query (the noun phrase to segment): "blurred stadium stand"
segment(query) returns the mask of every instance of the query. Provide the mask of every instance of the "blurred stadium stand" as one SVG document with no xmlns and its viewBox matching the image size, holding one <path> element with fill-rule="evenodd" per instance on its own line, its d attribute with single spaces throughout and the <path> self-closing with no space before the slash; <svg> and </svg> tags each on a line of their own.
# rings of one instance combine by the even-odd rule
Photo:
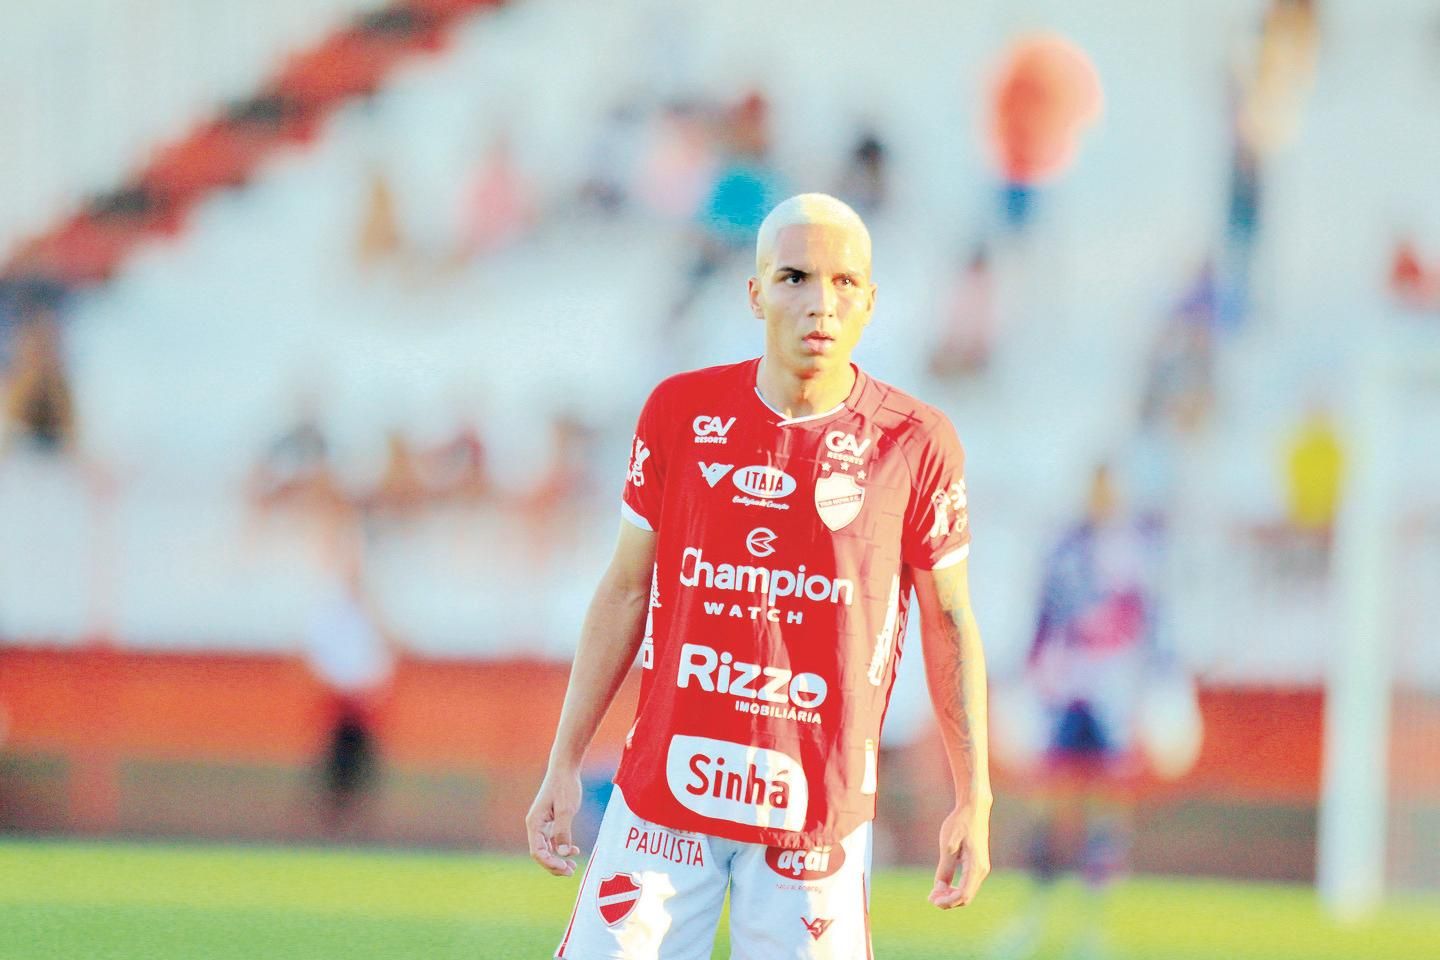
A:
<svg viewBox="0 0 1440 960">
<path fill-rule="evenodd" d="M 509 845 L 542 761 L 581 616 L 614 534 L 626 443 L 642 397 L 666 371 L 752 356 L 760 341 L 743 302 L 744 256 L 723 259 L 679 324 L 665 325 L 693 258 L 686 184 L 719 165 L 714 147 L 687 154 L 684 131 L 757 90 L 769 104 L 769 164 L 795 189 L 833 189 L 855 140 L 871 130 L 884 142 L 890 190 L 870 220 L 882 299 L 859 362 L 946 409 L 966 443 L 975 520 L 974 591 L 995 675 L 1016 671 L 1031 637 L 1042 548 L 1079 505 L 1085 472 L 1098 457 L 1133 451 L 1132 430 L 1160 326 L 1219 242 L 1226 194 L 1226 65 L 1262 7 L 1246 0 L 1127 6 L 1123 18 L 1041 1 L 1019 13 L 925 5 L 860 32 L 842 15 L 808 25 L 806 57 L 758 1 L 665 11 L 652 4 L 462 3 L 311 2 L 144 6 L 152 22 L 76 1 L 49 5 L 30 31 L 0 30 L 0 76 L 15 80 L 0 125 L 25 134 L 0 160 L 27 189 L 0 196 L 0 245 L 11 281 L 34 275 L 60 283 L 78 452 L 58 459 L 15 447 L 0 465 L 0 680 L 11 731 L 0 755 L 0 827 L 293 837 L 315 829 L 295 813 L 319 739 L 321 690 L 295 656 L 318 593 L 329 580 L 336 524 L 362 523 L 369 585 L 406 651 L 379 726 L 390 777 L 376 838 Z M 1421 31 L 1429 4 L 1324 4 L 1322 60 L 1295 141 L 1270 157 L 1248 319 L 1214 346 L 1213 409 L 1174 458 L 1169 641 L 1201 680 L 1208 733 L 1200 766 L 1179 783 L 1147 787 L 1135 862 L 1142 868 L 1292 878 L 1313 876 L 1324 681 L 1337 624 L 1335 581 L 1287 525 L 1285 441 L 1319 397 L 1353 441 L 1351 359 L 1369 339 L 1437 319 L 1408 315 L 1383 289 L 1398 226 L 1440 250 L 1436 42 Z M 926 364 L 953 263 L 993 227 L 994 179 L 977 144 L 985 69 L 1006 37 L 1036 23 L 1062 30 L 1091 52 L 1106 87 L 1105 119 L 1066 181 L 1042 192 L 1036 222 L 1000 243 L 995 261 L 996 345 L 983 373 L 939 381 Z M 1440 810 L 1435 751 L 1440 564 L 1440 402 L 1430 400 L 1401 428 L 1412 456 L 1399 476 L 1393 546 L 1406 554 L 1393 668 L 1411 693 L 1391 748 L 1423 832 Z M 327 479 L 297 497 L 273 496 L 297 449 L 280 441 L 310 418 Z M 476 458 L 469 493 L 423 496 L 466 449 Z M 1000 805 L 996 860 L 1020 858 Z M 1137 452 L 1133 484 L 1162 483 Z M 1433 859 L 1399 880 L 1436 884 Z M 912 750 L 939 770 L 932 734 Z"/>
</svg>

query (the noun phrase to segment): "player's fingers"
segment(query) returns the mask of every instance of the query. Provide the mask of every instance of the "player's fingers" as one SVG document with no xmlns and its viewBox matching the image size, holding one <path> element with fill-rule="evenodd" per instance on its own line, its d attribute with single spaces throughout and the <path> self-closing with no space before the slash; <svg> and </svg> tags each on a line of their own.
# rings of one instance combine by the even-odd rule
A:
<svg viewBox="0 0 1440 960">
<path fill-rule="evenodd" d="M 988 856 L 981 856 L 967 843 L 962 855 L 962 866 L 961 881 L 959 885 L 961 891 L 960 904 L 964 905 L 970 903 L 978 893 L 979 887 L 990 871 Z"/>
<path fill-rule="evenodd" d="M 951 885 L 958 866 L 958 859 L 954 853 L 942 849 L 938 859 L 933 888 L 928 898 L 932 903 L 943 908 L 947 908 L 945 901 L 952 900 L 959 892 Z"/>
<path fill-rule="evenodd" d="M 573 841 L 571 835 L 571 825 L 569 818 L 557 817 L 550 837 L 553 850 L 559 857 L 571 857 L 579 855 L 580 849 Z"/>
<path fill-rule="evenodd" d="M 938 888 L 929 895 L 929 901 L 939 909 L 946 910 L 965 905 L 961 889 L 957 887 Z"/>
<path fill-rule="evenodd" d="M 573 873 L 573 864 L 557 855 L 551 842 L 552 823 L 550 810 L 543 811 L 532 808 L 526 819 L 526 832 L 530 856 L 536 863 L 554 875 L 567 877 Z"/>
<path fill-rule="evenodd" d="M 935 867 L 935 887 L 947 887 L 955 881 L 955 868 L 959 865 L 952 853 L 940 853 L 940 860 Z"/>
<path fill-rule="evenodd" d="M 555 849 L 546 831 L 542 829 L 538 831 L 531 831 L 529 835 L 531 857 L 543 868 L 552 874 L 558 876 L 571 876 L 574 871 L 574 864 L 560 856 Z"/>
<path fill-rule="evenodd" d="M 569 876 L 573 874 L 575 867 L 574 861 L 567 859 L 579 853 L 578 848 L 570 841 L 570 830 L 573 813 L 553 806 L 542 828 L 546 840 L 552 866 L 547 867 L 552 873 L 562 876 Z"/>
</svg>

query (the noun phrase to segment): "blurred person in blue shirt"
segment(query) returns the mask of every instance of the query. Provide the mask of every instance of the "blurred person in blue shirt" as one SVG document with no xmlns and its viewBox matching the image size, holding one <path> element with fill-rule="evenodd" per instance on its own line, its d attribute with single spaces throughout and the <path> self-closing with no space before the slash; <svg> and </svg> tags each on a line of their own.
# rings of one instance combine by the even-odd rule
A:
<svg viewBox="0 0 1440 960">
<path fill-rule="evenodd" d="M 1039 785 L 1037 829 L 1028 852 L 1038 895 L 992 946 L 991 956 L 1011 960 L 1034 955 L 1044 932 L 1053 881 L 1066 866 L 1078 869 L 1090 893 L 1098 898 L 1124 870 L 1128 854 L 1128 812 L 1141 774 L 1166 765 L 1168 757 L 1155 758 L 1147 726 L 1159 718 L 1159 733 L 1173 741 L 1176 712 L 1183 735 L 1193 720 L 1186 686 L 1180 685 L 1180 701 L 1154 708 L 1150 701 L 1156 696 L 1172 698 L 1174 686 L 1159 679 L 1169 674 L 1158 640 L 1159 573 L 1162 564 L 1163 524 L 1158 513 L 1133 508 L 1118 469 L 1103 463 L 1092 472 L 1085 516 L 1065 531 L 1045 561 L 1038 620 L 1018 694 L 997 697 L 996 725 L 1028 726 L 1031 781 Z M 1070 947 L 1070 956 L 1089 958 L 1103 956 L 1099 909 L 1085 910 L 1091 924 Z"/>
<path fill-rule="evenodd" d="M 752 249 L 762 220 L 783 194 L 781 179 L 769 160 L 769 104 L 759 92 L 753 92 L 721 114 L 717 133 L 725 152 L 697 215 L 694 258 L 688 271 L 684 287 L 670 311 L 669 323 L 673 326 L 683 322 L 707 281 L 728 261 L 747 255 Z"/>
</svg>

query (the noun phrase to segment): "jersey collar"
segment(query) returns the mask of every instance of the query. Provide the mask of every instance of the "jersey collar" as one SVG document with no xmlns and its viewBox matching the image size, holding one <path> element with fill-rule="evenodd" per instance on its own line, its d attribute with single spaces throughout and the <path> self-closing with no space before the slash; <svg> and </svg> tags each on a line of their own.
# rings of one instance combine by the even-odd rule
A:
<svg viewBox="0 0 1440 960">
<path fill-rule="evenodd" d="M 850 364 L 857 375 L 850 394 L 839 404 L 827 411 L 795 418 L 787 418 L 768 403 L 759 391 L 757 379 L 761 358 L 756 358 L 747 365 L 747 383 L 755 398 L 774 419 L 778 427 L 814 423 L 828 419 L 848 410 L 864 414 L 873 403 L 874 392 L 870 377 L 855 364 Z"/>
</svg>

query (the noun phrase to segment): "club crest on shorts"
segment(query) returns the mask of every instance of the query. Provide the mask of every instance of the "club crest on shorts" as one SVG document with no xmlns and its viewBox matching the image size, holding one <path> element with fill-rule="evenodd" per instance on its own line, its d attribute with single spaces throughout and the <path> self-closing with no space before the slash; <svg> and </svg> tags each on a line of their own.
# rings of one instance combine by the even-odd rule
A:
<svg viewBox="0 0 1440 960">
<path fill-rule="evenodd" d="M 814 494 L 816 509 L 824 525 L 832 531 L 838 531 L 853 521 L 859 515 L 866 491 L 858 484 L 853 476 L 847 473 L 831 473 L 816 479 Z"/>
<path fill-rule="evenodd" d="M 635 875 L 626 873 L 617 873 L 601 880 L 597 893 L 597 907 L 602 918 L 608 926 L 614 926 L 622 921 L 632 913 L 638 902 L 641 891 L 639 880 Z"/>
</svg>

